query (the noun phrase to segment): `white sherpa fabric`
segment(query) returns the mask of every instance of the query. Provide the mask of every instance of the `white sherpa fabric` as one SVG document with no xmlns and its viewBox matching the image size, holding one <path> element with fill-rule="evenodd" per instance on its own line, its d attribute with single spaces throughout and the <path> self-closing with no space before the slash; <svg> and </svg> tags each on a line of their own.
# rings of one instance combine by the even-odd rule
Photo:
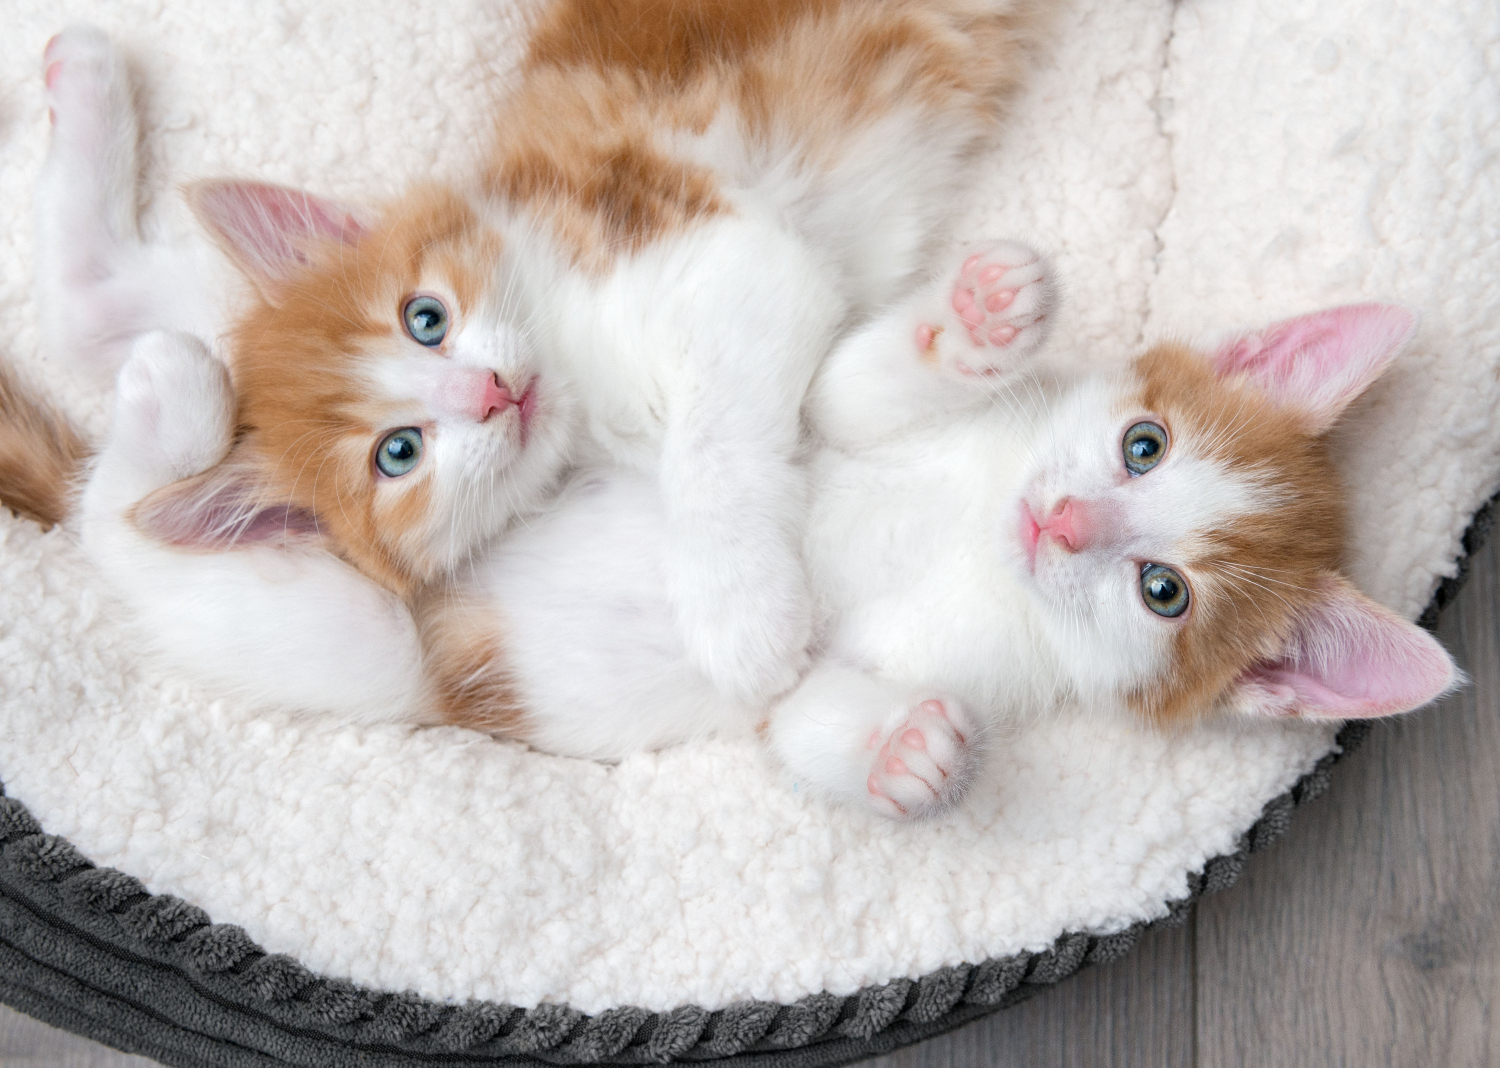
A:
<svg viewBox="0 0 1500 1068">
<path fill-rule="evenodd" d="M 1330 728 L 1215 724 L 1172 739 L 1126 727 L 1058 720 L 996 741 L 985 780 L 959 814 L 927 826 L 897 826 L 797 794 L 752 745 L 708 744 L 601 765 L 548 757 L 457 730 L 327 730 L 215 703 L 140 664 L 130 627 L 110 614 L 69 534 L 0 516 L 0 778 L 51 830 L 158 891 L 179 894 L 322 973 L 437 998 L 567 1002 L 589 1013 L 614 1005 L 719 1007 L 743 997 L 787 1001 L 1048 945 L 1064 930 L 1112 931 L 1162 914 L 1204 860 L 1233 849 L 1238 836 L 1333 744 Z M 1398 299 L 1423 315 L 1415 345 L 1340 433 L 1353 504 L 1354 574 L 1369 592 L 1413 616 L 1452 567 L 1470 513 L 1497 488 L 1500 246 L 1500 93 L 1491 64 L 1500 53 L 1500 19 L 1491 0 L 1232 1 L 1077 0 L 1064 21 L 1058 50 L 1024 102 L 980 204 L 984 233 L 1019 237 L 1053 253 L 1070 303 L 1057 328 L 1104 359 L 1121 358 L 1166 329 L 1198 335 L 1358 299 Z M 488 93 L 518 55 L 525 18 L 505 0 L 374 0 L 340 7 L 313 0 L 9 0 L 0 48 L 0 215 L 0 346 L 97 429 L 100 399 L 34 354 L 51 313 L 30 303 L 28 200 L 47 142 L 38 60 L 47 36 L 71 20 L 96 21 L 127 45 L 141 80 L 149 225 L 161 233 L 186 224 L 172 185 L 198 176 L 240 172 L 355 199 L 382 196 L 415 176 L 454 174 L 478 153 Z"/>
</svg>

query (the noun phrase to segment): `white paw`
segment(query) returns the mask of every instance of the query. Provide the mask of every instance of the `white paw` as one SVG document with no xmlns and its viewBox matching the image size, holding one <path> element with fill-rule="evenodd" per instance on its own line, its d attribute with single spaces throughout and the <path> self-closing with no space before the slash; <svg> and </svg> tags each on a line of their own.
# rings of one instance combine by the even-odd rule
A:
<svg viewBox="0 0 1500 1068">
<path fill-rule="evenodd" d="M 948 373 L 981 386 L 985 380 L 1025 369 L 1024 357 L 1044 341 L 1047 315 L 1053 301 L 1053 288 L 1046 263 L 1037 252 L 1016 242 L 1001 241 L 968 249 L 956 279 L 937 287 L 926 314 L 920 315 L 914 338 L 919 357 Z"/>
<path fill-rule="evenodd" d="M 45 95 L 54 129 L 54 139 L 93 153 L 106 152 L 115 139 L 135 136 L 131 89 L 122 57 L 102 30 L 85 24 L 67 28 L 49 41 L 43 55 Z"/>
<path fill-rule="evenodd" d="M 977 727 L 959 701 L 933 698 L 919 702 L 892 730 L 873 732 L 866 746 L 874 752 L 866 785 L 868 801 L 876 811 L 891 818 L 907 820 L 933 816 L 954 805 L 963 796 L 978 767 Z"/>
<path fill-rule="evenodd" d="M 811 637 L 811 607 L 802 572 L 794 554 L 786 553 L 781 566 L 755 567 L 741 582 L 725 581 L 722 554 L 712 569 L 700 567 L 697 578 L 686 574 L 678 582 L 677 612 L 689 656 L 722 694 L 758 706 L 795 685 L 809 663 L 807 647 Z"/>
<path fill-rule="evenodd" d="M 235 424 L 235 399 L 227 370 L 196 338 L 182 333 L 154 332 L 139 337 L 117 379 L 115 405 L 108 449 L 155 473 L 164 483 L 196 475 L 221 461 L 231 445 Z"/>
</svg>

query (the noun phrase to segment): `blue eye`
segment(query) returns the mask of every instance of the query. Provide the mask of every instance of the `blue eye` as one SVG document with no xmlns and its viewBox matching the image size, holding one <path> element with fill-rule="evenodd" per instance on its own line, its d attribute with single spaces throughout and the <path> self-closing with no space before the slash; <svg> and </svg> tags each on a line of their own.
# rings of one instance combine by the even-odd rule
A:
<svg viewBox="0 0 1500 1068">
<path fill-rule="evenodd" d="M 422 449 L 422 434 L 419 428 L 403 428 L 390 433 L 381 439 L 376 449 L 375 462 L 380 473 L 392 478 L 401 477 L 415 468 L 420 460 Z"/>
<path fill-rule="evenodd" d="M 1143 474 L 1155 467 L 1164 456 L 1167 450 L 1168 441 L 1165 429 L 1154 422 L 1139 422 L 1126 431 L 1122 445 L 1125 467 L 1132 477 Z"/>
<path fill-rule="evenodd" d="M 441 301 L 432 296 L 417 296 L 408 301 L 403 310 L 403 318 L 406 330 L 411 338 L 424 346 L 435 347 L 445 339 L 449 323 L 447 310 Z"/>
<path fill-rule="evenodd" d="M 1170 618 L 1179 616 L 1187 609 L 1189 602 L 1189 592 L 1187 584 L 1177 572 L 1163 565 L 1145 563 L 1141 572 L 1141 590 L 1143 599 L 1147 607 L 1156 614 Z"/>
</svg>

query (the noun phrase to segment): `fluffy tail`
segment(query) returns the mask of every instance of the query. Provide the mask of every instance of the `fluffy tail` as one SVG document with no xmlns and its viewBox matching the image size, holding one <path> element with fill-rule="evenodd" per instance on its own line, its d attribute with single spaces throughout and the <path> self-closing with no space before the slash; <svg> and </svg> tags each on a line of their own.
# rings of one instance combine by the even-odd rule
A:
<svg viewBox="0 0 1500 1068">
<path fill-rule="evenodd" d="M 11 369 L 0 363 L 0 504 L 48 527 L 62 520 L 68 512 L 72 485 L 91 451 L 67 419 L 20 384 Z"/>
</svg>

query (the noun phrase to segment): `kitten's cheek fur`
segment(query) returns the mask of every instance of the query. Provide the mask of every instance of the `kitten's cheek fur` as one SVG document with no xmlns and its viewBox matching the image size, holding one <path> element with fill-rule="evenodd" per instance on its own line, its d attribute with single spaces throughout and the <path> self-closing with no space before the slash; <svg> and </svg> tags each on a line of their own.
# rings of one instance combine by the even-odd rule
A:
<svg viewBox="0 0 1500 1068">
<path fill-rule="evenodd" d="M 300 544 L 284 548 L 261 545 L 222 551 L 172 548 L 144 532 L 133 517 L 139 498 L 212 471 L 229 448 L 233 434 L 234 399 L 225 370 L 195 338 L 154 333 L 139 340 L 121 373 L 111 428 L 81 497 L 80 526 L 85 550 L 133 621 L 133 627 L 168 665 L 224 694 L 258 705 L 304 711 L 355 722 L 407 721 L 431 715 L 432 701 L 419 659 L 416 630 L 403 603 L 333 556 Z"/>
</svg>

